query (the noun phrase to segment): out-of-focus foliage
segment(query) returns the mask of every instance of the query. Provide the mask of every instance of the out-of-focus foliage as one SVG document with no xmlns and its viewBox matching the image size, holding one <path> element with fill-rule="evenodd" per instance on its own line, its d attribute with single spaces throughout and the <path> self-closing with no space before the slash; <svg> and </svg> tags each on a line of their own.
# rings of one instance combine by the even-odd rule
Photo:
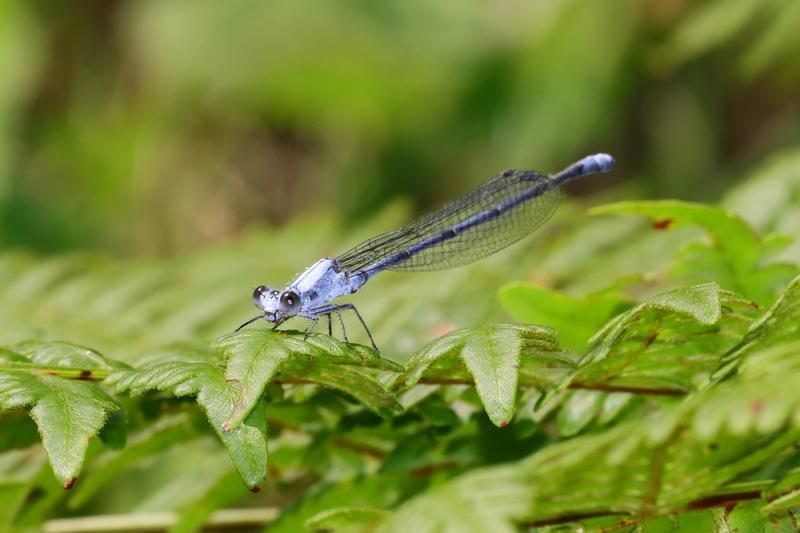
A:
<svg viewBox="0 0 800 533">
<path fill-rule="evenodd" d="M 122 0 L 69 3 L 5 0 L 0 12 L 0 529 L 79 531 L 158 524 L 174 533 L 210 528 L 340 531 L 689 530 L 794 530 L 800 505 L 800 150 L 800 32 L 800 4 L 793 0 L 467 2 L 411 0 L 320 2 Z M 569 191 L 589 201 L 566 202 L 537 234 L 481 262 L 451 271 L 408 275 L 382 272 L 353 297 L 382 351 L 316 333 L 273 331 L 264 323 L 230 333 L 255 312 L 248 295 L 262 282 L 277 286 L 320 257 L 334 255 L 510 167 L 554 171 L 588 152 L 616 155 L 615 172 L 576 182 Z M 345 324 L 357 343 L 369 341 L 351 316 Z"/>
<path fill-rule="evenodd" d="M 122 0 L 73 3 L 5 0 L 0 17 L 0 243 L 44 250 L 99 247 L 118 253 L 171 252 L 222 240 L 254 222 L 282 222 L 314 205 L 360 221 L 398 195 L 418 199 L 418 208 L 436 204 L 510 166 L 554 171 L 586 152 L 607 151 L 618 157 L 621 173 L 574 187 L 595 192 L 623 179 L 637 194 L 709 200 L 756 161 L 800 139 L 796 94 L 800 88 L 800 40 L 794 30 L 800 11 L 794 0 L 608 1 L 577 0 L 484 2 L 401 0 L 379 2 L 261 2 L 250 0 L 199 3 L 188 0 Z"/>
<path fill-rule="evenodd" d="M 1 520 L 15 527 L 84 527 L 69 517 L 91 515 L 102 527 L 111 512 L 133 529 L 139 519 L 156 520 L 175 531 L 192 531 L 204 525 L 266 526 L 279 531 L 313 530 L 448 531 L 565 527 L 598 530 L 636 525 L 657 529 L 666 523 L 713 530 L 791 524 L 797 507 L 799 419 L 800 279 L 791 239 L 772 231 L 792 222 L 789 199 L 784 211 L 772 214 L 768 238 L 731 210 L 675 201 L 610 203 L 583 214 L 569 203 L 540 234 L 487 260 L 442 274 L 380 274 L 355 297 L 384 351 L 380 353 L 318 333 L 279 332 L 257 326 L 231 334 L 232 316 L 248 317 L 247 294 L 233 296 L 229 279 L 242 275 L 270 250 L 290 241 L 314 247 L 311 228 L 322 228 L 316 238 L 349 242 L 360 236 L 339 234 L 334 224 L 305 219 L 279 232 L 256 232 L 228 246 L 207 249 L 176 261 L 112 261 L 99 256 L 67 255 L 45 258 L 13 252 L 0 255 L 0 267 L 11 282 L 0 291 L 3 348 L 0 370 L 0 486 Z M 741 186 L 756 195 L 763 187 L 789 187 L 799 167 L 769 165 Z M 558 271 L 554 264 L 588 249 L 599 258 Z M 533 317 L 538 324 L 503 324 L 502 310 Z M 358 230 L 370 234 L 391 223 L 389 214 Z M 79 339 L 98 347 L 102 353 L 55 339 Z M 585 320 L 570 321 L 587 305 L 597 306 Z M 608 229 L 603 241 L 586 229 L 593 224 Z M 522 279 L 490 296 L 503 279 Z M 632 213 L 646 214 L 651 222 L 619 215 Z M 606 275 L 590 276 L 593 265 Z"/>
</svg>

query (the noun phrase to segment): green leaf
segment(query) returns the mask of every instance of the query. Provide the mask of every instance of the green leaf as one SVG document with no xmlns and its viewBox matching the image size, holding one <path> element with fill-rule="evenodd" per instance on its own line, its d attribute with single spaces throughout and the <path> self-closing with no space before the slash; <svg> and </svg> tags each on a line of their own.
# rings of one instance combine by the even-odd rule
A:
<svg viewBox="0 0 800 533">
<path fill-rule="evenodd" d="M 557 408 L 556 427 L 560 436 L 573 436 L 588 430 L 596 430 L 619 421 L 629 413 L 633 417 L 638 417 L 642 412 L 641 407 L 645 399 L 641 396 L 629 393 L 608 393 L 597 391 L 577 389 L 578 390 L 562 391 L 558 398 L 558 403 L 543 406 L 532 405 L 532 413 L 535 419 L 542 420 Z"/>
<path fill-rule="evenodd" d="M 725 519 L 726 525 L 726 529 L 732 531 L 768 531 L 778 529 L 776 522 L 760 512 L 765 502 L 757 501 L 746 501 L 738 504 L 726 514 Z M 789 531 L 797 527 L 796 520 L 792 517 L 784 516 L 785 521 L 782 525 L 784 530 Z"/>
<path fill-rule="evenodd" d="M 44 468 L 38 469 L 38 473 L 26 478 L 31 480 L 31 489 L 29 497 L 25 503 L 19 510 L 13 524 L 20 529 L 36 529 L 48 516 L 52 516 L 56 513 L 67 494 L 59 484 L 54 476 L 52 469 L 46 466 L 42 461 Z M 29 498 L 34 494 L 36 498 Z"/>
<path fill-rule="evenodd" d="M 365 507 L 340 507 L 321 512 L 308 519 L 304 524 L 305 528 L 314 531 L 361 531 L 379 522 L 389 514 L 387 510 Z"/>
<path fill-rule="evenodd" d="M 228 360 L 225 378 L 239 386 L 240 395 L 236 408 L 224 422 L 223 426 L 225 430 L 236 427 L 262 395 L 267 384 L 275 378 L 283 381 L 302 380 L 335 388 L 352 396 L 380 414 L 387 415 L 400 410 L 399 404 L 378 381 L 359 368 L 363 367 L 384 370 L 396 370 L 397 366 L 382 358 L 373 350 L 356 345 L 349 345 L 326 335 L 311 335 L 303 341 L 300 336 L 269 330 L 251 329 L 224 336 L 216 340 L 212 347 L 226 353 Z"/>
<path fill-rule="evenodd" d="M 4 452 L 13 449 L 26 448 L 39 441 L 39 436 L 36 425 L 30 417 L 25 413 L 17 411 L 0 412 L 0 421 L 2 424 L 3 431 L 0 431 L 0 452 Z"/>
<path fill-rule="evenodd" d="M 431 395 L 426 398 L 416 406 L 416 412 L 432 425 L 437 426 L 444 426 L 446 427 L 455 425 L 458 421 L 458 417 L 443 398 L 439 395 Z M 425 388 L 425 386 L 419 386 L 409 390 L 415 390 L 419 388 Z"/>
<path fill-rule="evenodd" d="M 124 448 L 127 441 L 128 424 L 126 412 L 120 409 L 111 413 L 106 423 L 101 430 L 98 436 L 103 443 L 108 447 L 115 450 L 120 450 Z"/>
<path fill-rule="evenodd" d="M 240 425 L 225 432 L 221 427 L 234 410 L 239 398 L 239 387 L 225 378 L 222 362 L 216 354 L 176 346 L 157 357 L 155 362 L 144 365 L 141 369 L 119 371 L 109 376 L 106 382 L 120 392 L 127 391 L 134 395 L 150 390 L 167 391 L 177 396 L 195 396 L 203 409 L 212 427 L 222 441 L 245 484 L 253 491 L 258 491 L 267 473 L 267 449 L 266 402 L 261 398 Z M 165 362 L 156 362 L 165 358 Z"/>
<path fill-rule="evenodd" d="M 768 503 L 762 508 L 762 512 L 767 513 L 775 513 L 795 508 L 800 504 L 800 469 L 795 468 L 787 473 L 779 480 L 763 491 L 763 497 Z"/>
<path fill-rule="evenodd" d="M 551 444 L 514 465 L 505 465 L 474 471 L 455 478 L 401 505 L 386 522 L 388 530 L 400 529 L 401 524 L 433 524 L 432 528 L 450 526 L 438 522 L 454 502 L 467 511 L 471 524 L 483 524 L 492 519 L 502 527 L 509 527 L 512 522 L 546 522 L 567 515 L 630 513 L 643 516 L 687 507 L 735 493 L 729 484 L 770 461 L 777 461 L 790 454 L 800 434 L 800 358 L 800 339 L 751 354 L 736 378 L 710 387 L 690 395 L 686 400 L 659 410 L 644 419 L 624 422 L 606 431 Z M 504 494 L 505 511 L 483 510 L 466 494 L 461 483 L 478 472 L 483 473 L 481 488 L 474 494 Z M 680 306 L 681 312 L 710 323 L 715 313 L 695 299 L 696 306 Z M 796 473 L 792 480 L 778 488 L 783 494 L 796 486 Z M 749 508 L 742 510 L 741 524 L 748 523 L 753 514 Z"/>
<path fill-rule="evenodd" d="M 599 414 L 602 407 L 605 395 L 596 391 L 580 390 L 570 392 L 568 397 L 563 403 L 559 412 L 557 422 L 560 435 L 571 436 L 577 434 L 589 424 Z"/>
<path fill-rule="evenodd" d="M 535 489 L 515 466 L 500 466 L 494 468 L 478 469 L 430 490 L 405 502 L 384 521 L 375 531 L 384 533 L 414 531 L 419 532 L 473 532 L 487 531 L 512 533 L 518 530 L 513 523 L 526 517 Z"/>
<path fill-rule="evenodd" d="M 321 362 L 311 366 L 294 367 L 294 361 L 292 367 L 288 368 L 285 374 L 291 378 L 295 377 L 338 390 L 356 399 L 365 406 L 381 416 L 387 417 L 402 411 L 402 406 L 398 403 L 393 394 L 384 387 L 378 380 L 358 369 L 359 367 Z"/>
<path fill-rule="evenodd" d="M 697 397 L 685 409 L 696 409 L 703 414 L 696 419 L 698 433 L 708 437 L 724 427 L 737 434 L 755 430 L 766 432 L 776 430 L 788 423 L 796 424 L 800 419 L 795 414 L 800 404 L 800 393 L 794 385 L 800 381 L 800 339 L 786 344 L 773 346 L 751 354 L 741 366 L 736 377 L 710 386 L 706 395 Z"/>
<path fill-rule="evenodd" d="M 177 443 L 197 437 L 197 431 L 188 421 L 186 415 L 174 415 L 162 418 L 143 430 L 132 435 L 125 448 L 120 452 L 106 452 L 95 459 L 90 465 L 89 474 L 83 483 L 79 484 L 68 502 L 70 508 L 79 508 L 86 504 L 110 483 L 117 479 L 126 471 L 141 461 L 158 453 Z"/>
<path fill-rule="evenodd" d="M 795 340 L 800 336 L 798 328 L 800 321 L 800 276 L 797 276 L 786 288 L 775 303 L 763 316 L 753 323 L 740 343 L 725 354 L 713 376 L 715 380 L 723 379 L 731 373 L 750 354 L 756 350 L 761 350 Z"/>
<path fill-rule="evenodd" d="M 550 327 L 559 332 L 559 341 L 562 346 L 575 350 L 582 350 L 586 348 L 586 342 L 624 303 L 623 299 L 611 294 L 599 294 L 577 297 L 530 283 L 517 282 L 506 285 L 500 289 L 498 297 L 505 311 L 515 320 Z"/>
<path fill-rule="evenodd" d="M 16 344 L 8 348 L 13 351 L 26 357 L 29 362 L 41 365 L 60 367 L 70 367 L 88 370 L 90 374 L 81 376 L 82 380 L 92 377 L 91 372 L 97 370 L 109 371 L 128 367 L 125 364 L 105 357 L 95 350 L 71 343 L 59 341 L 52 341 L 48 342 L 36 340 L 28 340 Z"/>
<path fill-rule="evenodd" d="M 711 237 L 711 245 L 692 243 L 682 253 L 673 271 L 678 276 L 691 279 L 714 281 L 724 288 L 737 292 L 761 304 L 772 303 L 776 290 L 797 274 L 798 269 L 795 265 L 770 263 L 768 260 L 780 247 L 789 244 L 786 240 L 763 239 L 739 216 L 714 206 L 670 200 L 656 201 L 623 202 L 596 207 L 589 212 L 594 215 L 611 214 L 641 214 L 651 218 L 654 228 L 664 229 L 688 225 L 700 226 Z"/>
<path fill-rule="evenodd" d="M 627 518 L 611 522 L 605 521 L 599 529 L 611 531 L 633 528 L 644 533 L 657 533 L 677 531 L 700 531 L 718 533 L 776 531 L 794 531 L 796 527 L 796 518 L 789 513 L 769 516 L 759 512 L 760 500 L 733 502 L 705 509 L 671 513 L 665 516 L 647 519 L 635 519 Z M 594 530 L 587 521 L 582 524 L 587 530 Z"/>
<path fill-rule="evenodd" d="M 494 424 L 501 427 L 507 425 L 514 415 L 518 382 L 521 375 L 538 384 L 547 383 L 563 369 L 570 368 L 572 362 L 560 352 L 556 340 L 555 332 L 548 328 L 506 324 L 491 324 L 483 326 L 458 330 L 437 339 L 423 347 L 407 361 L 404 382 L 406 387 L 411 387 L 423 379 L 445 383 L 474 382 L 479 396 L 489 417 Z"/>
<path fill-rule="evenodd" d="M 169 533 L 190 533 L 200 530 L 211 513 L 217 509 L 224 507 L 244 497 L 246 494 L 235 472 L 231 472 L 221 476 L 212 486 L 207 493 L 179 511 L 179 520 L 169 529 Z"/>
<path fill-rule="evenodd" d="M 21 371 L 1 371 L 0 376 L 0 407 L 10 409 L 30 407 L 30 414 L 38 428 L 55 475 L 65 488 L 71 488 L 80 473 L 89 439 L 97 435 L 111 412 L 119 408 L 112 399 L 93 384 L 73 381 L 51 376 L 35 376 Z"/>
<path fill-rule="evenodd" d="M 725 351 L 736 344 L 748 327 L 757 309 L 752 303 L 720 289 L 712 283 L 671 291 L 651 298 L 609 321 L 591 340 L 592 347 L 580 361 L 576 370 L 561 386 L 675 395 L 684 394 L 703 385 Z"/>
<path fill-rule="evenodd" d="M 295 339 L 282 334 L 268 333 L 261 330 L 247 330 L 225 336 L 214 342 L 212 348 L 225 352 L 228 357 L 226 372 L 226 379 L 236 384 L 239 389 L 239 398 L 234 409 L 223 422 L 222 429 L 227 431 L 238 426 L 262 396 L 265 388 L 280 368 L 294 353 L 284 340 L 288 339 L 290 343 L 295 343 Z"/>
<path fill-rule="evenodd" d="M 37 426 L 54 472 L 60 483 L 66 488 L 71 488 L 81 471 L 89 440 L 98 435 L 111 414 L 119 409 L 115 401 L 94 384 L 65 378 L 61 376 L 83 379 L 106 372 L 115 367 L 125 366 L 110 361 L 94 351 L 70 343 L 30 341 L 15 345 L 12 350 L 3 350 L 0 362 L 0 407 L 7 409 L 29 408 L 31 417 Z"/>
<path fill-rule="evenodd" d="M 81 380 L 101 380 L 114 370 L 129 368 L 126 364 L 107 358 L 96 351 L 76 344 L 59 341 L 47 341 L 29 340 L 4 348 L 0 348 L 0 369 L 24 371 L 36 375 L 48 375 Z"/>
<path fill-rule="evenodd" d="M 56 494 L 58 499 L 62 498 L 65 492 L 54 480 L 51 469 L 46 466 L 47 459 L 46 455 L 39 446 L 25 450 L 15 450 L 0 454 L 0 531 L 15 531 L 22 528 L 24 517 L 34 512 L 37 507 L 41 508 L 43 501 L 48 499 L 48 495 Z M 42 483 L 42 479 L 46 479 L 46 483 Z M 8 427 L 3 425 L 4 431 Z"/>
<path fill-rule="evenodd" d="M 377 509 L 388 508 L 397 504 L 422 485 L 422 481 L 415 477 L 385 473 L 376 473 L 369 476 L 343 480 L 333 483 L 321 483 L 312 487 L 296 500 L 285 507 L 278 520 L 270 526 L 270 531 L 279 532 L 290 532 L 301 531 L 308 520 L 332 509 L 338 509 L 345 506 L 350 507 Z"/>
<path fill-rule="evenodd" d="M 15 516 L 24 503 L 26 497 L 30 490 L 30 483 L 26 480 L 8 480 L 0 479 L 0 528 L 5 531 L 12 531 L 11 525 Z"/>
<path fill-rule="evenodd" d="M 513 530 L 512 524 L 518 522 L 548 522 L 567 515 L 630 513 L 644 515 L 685 507 L 710 495 L 732 480 L 785 452 L 800 436 L 800 430 L 753 435 L 719 433 L 709 440 L 699 437 L 690 429 L 682 429 L 675 421 L 691 412 L 675 408 L 645 422 L 635 421 L 623 424 L 605 432 L 553 444 L 517 463 L 476 470 L 455 478 L 401 505 L 385 523 L 385 531 L 398 531 L 410 523 L 435 530 L 463 529 L 474 523 L 476 530 L 487 529 Z"/>
<path fill-rule="evenodd" d="M 500 328 L 484 327 L 484 337 L 479 340 L 473 337 L 464 343 L 461 355 L 462 359 L 474 378 L 477 391 L 490 418 L 495 424 L 501 427 L 507 425 L 513 416 L 515 409 L 517 378 L 522 342 L 518 332 Z"/>
</svg>

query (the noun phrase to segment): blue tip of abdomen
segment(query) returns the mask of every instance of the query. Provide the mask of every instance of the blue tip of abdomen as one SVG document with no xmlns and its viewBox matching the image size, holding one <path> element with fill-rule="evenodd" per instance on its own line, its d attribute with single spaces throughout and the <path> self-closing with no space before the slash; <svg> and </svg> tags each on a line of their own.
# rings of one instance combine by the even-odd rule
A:
<svg viewBox="0 0 800 533">
<path fill-rule="evenodd" d="M 611 155 L 603 153 L 599 153 L 597 154 L 591 155 L 584 158 L 579 162 L 582 165 L 584 174 L 601 173 L 610 171 L 613 167 L 615 163 L 614 159 Z"/>
</svg>

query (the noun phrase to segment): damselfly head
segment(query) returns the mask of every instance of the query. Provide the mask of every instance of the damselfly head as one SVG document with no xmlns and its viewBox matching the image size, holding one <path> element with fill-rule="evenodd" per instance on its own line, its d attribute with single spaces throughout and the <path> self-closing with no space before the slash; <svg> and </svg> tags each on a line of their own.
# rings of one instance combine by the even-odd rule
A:
<svg viewBox="0 0 800 533">
<path fill-rule="evenodd" d="M 271 314 L 278 310 L 279 306 L 279 297 L 280 293 L 278 291 L 262 285 L 255 289 L 252 297 L 254 305 L 266 314 Z"/>
<path fill-rule="evenodd" d="M 266 286 L 258 286 L 253 293 L 253 302 L 257 308 L 261 310 L 265 319 L 271 322 L 279 322 L 297 314 L 300 310 L 301 306 L 301 298 L 297 293 L 291 290 L 286 290 L 282 292 L 272 289 Z"/>
</svg>

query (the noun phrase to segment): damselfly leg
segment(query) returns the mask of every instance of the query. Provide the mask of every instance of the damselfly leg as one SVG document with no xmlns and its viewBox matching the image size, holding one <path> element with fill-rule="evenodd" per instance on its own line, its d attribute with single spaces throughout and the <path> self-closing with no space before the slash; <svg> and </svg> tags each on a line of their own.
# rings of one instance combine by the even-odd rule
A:
<svg viewBox="0 0 800 533">
<path fill-rule="evenodd" d="M 311 309 L 301 315 L 310 320 L 314 317 L 336 314 L 340 322 L 345 342 L 349 342 L 344 322 L 341 315 L 343 311 L 353 311 L 367 334 L 373 348 L 377 351 L 379 351 L 371 333 L 363 318 L 360 313 L 354 305 L 349 303 L 340 305 L 336 304 L 330 304 Z M 315 321 L 312 326 L 317 323 Z"/>
</svg>

